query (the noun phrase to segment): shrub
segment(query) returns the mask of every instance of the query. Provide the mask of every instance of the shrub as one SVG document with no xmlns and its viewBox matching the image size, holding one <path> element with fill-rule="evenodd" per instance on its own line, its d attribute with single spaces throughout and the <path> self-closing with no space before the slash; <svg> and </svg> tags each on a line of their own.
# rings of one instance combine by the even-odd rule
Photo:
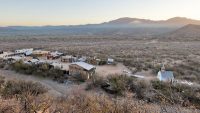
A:
<svg viewBox="0 0 200 113">
<path fill-rule="evenodd" d="M 46 92 L 47 92 L 47 90 L 44 86 L 39 83 L 28 82 L 22 81 L 8 81 L 4 84 L 4 88 L 1 91 L 1 93 L 2 97 L 7 98 L 12 98 L 14 96 L 19 95 L 23 95 L 30 94 L 36 96 L 40 94 L 42 94 Z"/>
<path fill-rule="evenodd" d="M 135 80 L 131 85 L 130 91 L 131 89 L 131 91 L 136 93 L 136 97 L 140 99 L 148 98 L 147 96 L 146 98 L 146 93 L 148 93 L 149 92 L 151 88 L 151 84 L 147 81 L 143 80 Z"/>
<path fill-rule="evenodd" d="M 61 70 L 57 68 L 51 68 L 51 69 L 47 71 L 47 76 L 56 80 L 56 79 L 61 78 L 64 76 L 64 72 Z"/>
<path fill-rule="evenodd" d="M 97 75 L 93 75 L 91 81 L 92 79 L 91 83 L 88 84 L 86 88 L 86 90 L 89 90 L 97 87 L 101 87 L 105 81 L 105 79 L 104 78 Z"/>
<path fill-rule="evenodd" d="M 104 83 L 102 86 L 102 88 L 103 88 L 108 92 L 119 95 L 124 95 L 124 93 L 125 91 L 130 89 L 130 86 L 133 80 L 134 79 L 125 75 L 110 75 L 109 77 L 108 75 L 107 82 L 108 83 Z"/>
<path fill-rule="evenodd" d="M 1 76 L 0 77 L 0 90 L 1 90 L 5 82 L 5 77 Z"/>
<path fill-rule="evenodd" d="M 1 97 L 0 102 L 1 100 L 0 105 L 0 113 L 22 113 L 21 108 L 21 107 L 16 100 L 3 100 Z"/>
<path fill-rule="evenodd" d="M 99 65 L 106 65 L 107 63 L 107 61 L 101 61 L 100 60 Z"/>
<path fill-rule="evenodd" d="M 155 98 L 159 99 L 158 100 L 158 101 L 162 101 L 164 98 L 165 102 L 169 102 L 173 104 L 183 104 L 183 102 L 187 102 L 188 104 L 186 105 L 192 105 L 198 107 L 196 108 L 200 108 L 200 100 L 198 94 L 200 94 L 200 90 L 199 88 L 191 87 L 193 86 L 188 86 L 180 84 L 174 84 L 166 83 L 158 81 L 152 81 L 152 85 L 153 87 L 157 92 L 157 97 L 156 96 L 155 94 Z M 158 97 L 159 94 L 162 98 L 156 98 Z M 184 105 L 185 107 L 185 104 Z"/>
<path fill-rule="evenodd" d="M 160 65 L 157 65 L 153 67 L 152 72 L 153 74 L 157 74 L 161 67 Z"/>
<path fill-rule="evenodd" d="M 15 70 L 17 72 L 30 75 L 36 75 L 42 77 L 48 77 L 53 79 L 54 80 L 59 80 L 64 77 L 64 71 L 61 70 L 57 68 L 50 68 L 52 67 L 48 64 L 36 64 L 38 65 L 34 64 L 30 65 L 29 64 L 25 64 L 21 61 L 17 61 L 19 62 L 16 62 L 12 64 L 11 65 L 13 70 Z"/>
<path fill-rule="evenodd" d="M 155 80 L 157 81 L 152 81 L 152 85 L 154 89 L 159 90 L 164 90 L 166 87 L 167 89 L 167 87 L 166 83 L 159 81 Z"/>
<path fill-rule="evenodd" d="M 4 68 L 6 64 L 3 60 L 4 59 L 0 59 L 0 68 Z"/>
<path fill-rule="evenodd" d="M 56 103 L 54 104 L 59 104 L 55 107 L 52 107 L 51 110 L 52 111 L 56 112 L 55 111 L 63 113 L 69 113 L 73 112 L 78 113 L 115 113 L 132 113 L 137 111 L 138 112 L 141 110 L 142 113 L 142 109 L 136 109 L 140 107 L 136 105 L 132 100 L 124 99 L 119 99 L 115 101 L 115 99 L 111 99 L 111 98 L 105 95 L 103 95 L 85 94 L 80 92 L 76 93 L 78 94 L 74 93 L 66 97 L 61 98 L 56 100 Z"/>
<path fill-rule="evenodd" d="M 34 95 L 29 94 L 25 96 L 20 96 L 19 101 L 20 106 L 21 104 L 21 109 L 26 113 L 48 113 L 48 110 L 51 106 L 53 102 L 52 103 L 52 98 L 48 97 L 45 95 L 34 96 Z"/>
</svg>

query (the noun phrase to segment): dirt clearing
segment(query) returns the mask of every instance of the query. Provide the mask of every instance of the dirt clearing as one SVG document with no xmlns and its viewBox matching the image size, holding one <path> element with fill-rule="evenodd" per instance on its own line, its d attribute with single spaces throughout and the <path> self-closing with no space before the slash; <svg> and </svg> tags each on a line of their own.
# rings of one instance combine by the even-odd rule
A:
<svg viewBox="0 0 200 113">
<path fill-rule="evenodd" d="M 130 70 L 121 63 L 117 63 L 119 64 L 113 66 L 113 65 L 98 66 L 97 65 L 96 72 L 99 76 L 106 77 L 109 75 L 116 74 L 124 74 L 124 71 L 128 71 Z"/>
</svg>

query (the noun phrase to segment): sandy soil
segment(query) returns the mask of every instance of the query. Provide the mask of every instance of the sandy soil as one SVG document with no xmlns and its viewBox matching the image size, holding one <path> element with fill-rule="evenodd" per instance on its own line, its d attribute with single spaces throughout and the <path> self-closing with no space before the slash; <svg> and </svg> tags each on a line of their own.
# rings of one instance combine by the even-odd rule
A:
<svg viewBox="0 0 200 113">
<path fill-rule="evenodd" d="M 114 66 L 112 65 L 98 66 L 96 68 L 96 73 L 101 76 L 103 77 L 107 77 L 108 75 L 117 74 L 124 74 L 123 70 L 124 72 L 124 70 L 129 71 L 129 69 L 122 64 L 120 63 L 118 63 L 118 64 Z"/>
<path fill-rule="evenodd" d="M 143 71 L 135 73 L 134 75 L 139 75 L 144 76 L 146 80 L 153 80 L 157 79 L 157 77 L 156 79 L 157 75 L 152 74 L 151 70 L 147 70 L 149 71 Z"/>
</svg>

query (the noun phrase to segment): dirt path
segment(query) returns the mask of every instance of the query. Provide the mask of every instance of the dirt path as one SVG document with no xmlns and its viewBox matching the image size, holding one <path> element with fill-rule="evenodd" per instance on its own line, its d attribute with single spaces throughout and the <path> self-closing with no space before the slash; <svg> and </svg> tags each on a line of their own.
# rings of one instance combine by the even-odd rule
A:
<svg viewBox="0 0 200 113">
<path fill-rule="evenodd" d="M 63 96 L 75 89 L 81 90 L 85 90 L 84 89 L 83 85 L 69 84 L 60 84 L 56 82 L 46 78 L 41 78 L 33 76 L 20 74 L 13 71 L 7 70 L 1 70 L 0 68 L 0 76 L 4 76 L 6 80 L 22 80 L 29 81 L 38 82 L 40 83 L 49 89 L 48 93 L 53 96 L 59 97 L 57 96 Z"/>
<path fill-rule="evenodd" d="M 103 77 L 107 77 L 108 75 L 117 74 L 124 74 L 124 70 L 129 71 L 129 69 L 122 64 L 120 63 L 118 63 L 118 64 L 114 66 L 112 65 L 98 66 L 97 65 L 96 72 L 97 74 Z"/>
</svg>

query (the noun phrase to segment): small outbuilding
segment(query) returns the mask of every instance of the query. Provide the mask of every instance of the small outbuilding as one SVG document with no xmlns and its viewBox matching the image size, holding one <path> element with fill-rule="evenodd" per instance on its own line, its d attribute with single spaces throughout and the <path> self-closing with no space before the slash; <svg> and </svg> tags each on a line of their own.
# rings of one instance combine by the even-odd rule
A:
<svg viewBox="0 0 200 113">
<path fill-rule="evenodd" d="M 23 54 L 26 56 L 31 56 L 33 51 L 27 51 Z"/>
<path fill-rule="evenodd" d="M 69 65 L 69 74 L 73 76 L 76 75 L 74 76 L 78 75 L 85 79 L 86 80 L 91 78 L 95 73 L 96 67 L 90 64 L 83 62 L 74 62 L 76 63 L 71 63 L 73 64 Z"/>
<path fill-rule="evenodd" d="M 87 58 L 88 57 L 84 56 L 80 58 L 79 57 L 78 62 L 86 62 Z"/>
<path fill-rule="evenodd" d="M 26 52 L 30 52 L 31 51 L 32 53 L 33 49 L 34 48 L 29 48 L 31 49 L 25 49 L 15 50 L 15 54 L 25 54 Z"/>
<path fill-rule="evenodd" d="M 55 52 L 51 52 L 48 56 L 47 54 L 47 59 L 52 59 L 52 60 L 60 58 L 63 54 L 63 53 L 56 51 Z"/>
<path fill-rule="evenodd" d="M 61 62 L 71 63 L 76 62 L 77 62 L 77 57 L 75 57 L 71 55 L 65 55 L 67 56 L 62 56 L 61 58 Z"/>
<path fill-rule="evenodd" d="M 33 57 L 34 56 L 41 57 L 47 57 L 45 56 L 49 55 L 50 51 L 36 50 L 32 52 Z"/>
</svg>

